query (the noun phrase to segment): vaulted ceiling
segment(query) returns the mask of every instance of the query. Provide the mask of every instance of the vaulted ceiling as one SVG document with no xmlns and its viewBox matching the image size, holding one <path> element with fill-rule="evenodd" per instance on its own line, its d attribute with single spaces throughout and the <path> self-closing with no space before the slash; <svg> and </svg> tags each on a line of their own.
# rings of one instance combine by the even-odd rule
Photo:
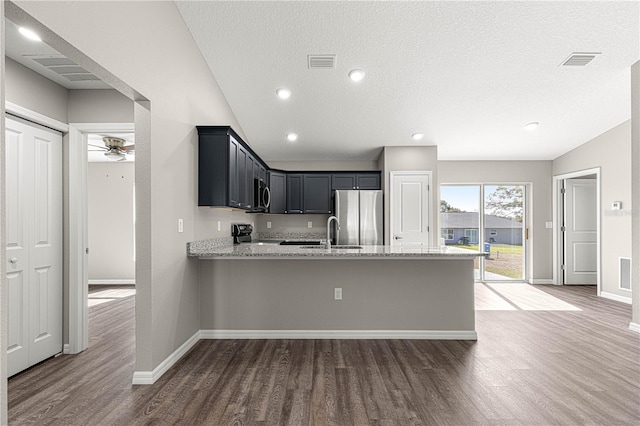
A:
<svg viewBox="0 0 640 426">
<path fill-rule="evenodd" d="M 630 2 L 202 2 L 181 1 L 175 2 L 252 147 L 267 161 L 375 159 L 384 145 L 437 145 L 440 159 L 553 159 L 630 118 L 630 66 L 640 59 L 639 2 Z M 324 69 L 309 69 L 309 54 L 335 54 L 335 67 Z M 586 66 L 560 66 L 573 53 L 598 53 Z M 347 75 L 354 69 L 365 70 L 365 79 L 355 84 Z M 276 97 L 276 88 L 288 87 L 293 95 L 286 101 Z M 541 123 L 535 131 L 525 131 L 524 126 L 532 121 Z M 288 142 L 286 133 L 298 133 L 297 142 Z M 410 135 L 423 132 L 424 139 L 415 142 Z"/>
</svg>

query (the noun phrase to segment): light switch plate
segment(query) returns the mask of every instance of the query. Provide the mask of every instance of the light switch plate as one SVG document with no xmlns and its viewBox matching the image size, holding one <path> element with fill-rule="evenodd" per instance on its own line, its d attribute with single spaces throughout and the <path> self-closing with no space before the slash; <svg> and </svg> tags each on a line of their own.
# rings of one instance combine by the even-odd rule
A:
<svg viewBox="0 0 640 426">
<path fill-rule="evenodd" d="M 178 232 L 181 233 L 183 232 L 183 219 L 178 219 Z"/>
<path fill-rule="evenodd" d="M 221 231 L 221 221 L 217 221 L 217 230 L 220 231 Z"/>
<path fill-rule="evenodd" d="M 545 225 L 547 229 L 552 229 L 553 227 L 553 222 L 545 222 Z"/>
<path fill-rule="evenodd" d="M 343 295 L 342 292 L 342 288 L 334 288 L 334 300 L 342 300 Z"/>
<path fill-rule="evenodd" d="M 267 229 L 271 229 L 272 225 L 273 224 L 269 221 L 266 222 L 266 227 Z"/>
<path fill-rule="evenodd" d="M 312 228 L 313 224 L 311 221 L 307 221 L 309 222 L 307 224 L 308 228 Z"/>
</svg>

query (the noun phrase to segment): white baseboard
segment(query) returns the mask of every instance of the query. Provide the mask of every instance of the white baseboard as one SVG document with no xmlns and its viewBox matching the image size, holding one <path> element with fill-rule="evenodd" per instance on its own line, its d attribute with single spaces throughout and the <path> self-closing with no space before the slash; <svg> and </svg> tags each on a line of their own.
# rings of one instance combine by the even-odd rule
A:
<svg viewBox="0 0 640 426">
<path fill-rule="evenodd" d="M 640 333 L 640 324 L 632 322 L 630 322 L 629 327 L 630 330 L 635 332 Z"/>
<path fill-rule="evenodd" d="M 477 332 L 472 330 L 363 330 L 201 330 L 201 338 L 204 339 L 405 339 L 428 340 L 477 340 Z"/>
<path fill-rule="evenodd" d="M 153 384 L 196 344 L 200 339 L 200 331 L 198 331 L 170 355 L 152 371 L 134 371 L 132 383 L 134 385 L 149 385 Z"/>
<path fill-rule="evenodd" d="M 553 279 L 530 279 L 529 282 L 530 284 L 535 285 L 554 285 L 555 283 Z"/>
<path fill-rule="evenodd" d="M 427 340 L 477 340 L 477 334 L 475 330 L 378 330 L 199 330 L 152 371 L 134 371 L 132 385 L 152 385 L 201 339 L 404 339 Z"/>
<path fill-rule="evenodd" d="M 65 354 L 69 354 L 71 353 L 70 349 L 70 345 L 68 344 L 64 344 L 63 347 L 63 349 L 62 353 Z"/>
<path fill-rule="evenodd" d="M 601 297 L 612 300 L 628 304 L 632 304 L 632 300 L 631 297 L 621 296 L 614 294 L 602 291 L 600 294 Z"/>
<path fill-rule="evenodd" d="M 88 284 L 91 285 L 135 285 L 135 279 L 96 279 L 92 280 L 88 280 Z"/>
</svg>

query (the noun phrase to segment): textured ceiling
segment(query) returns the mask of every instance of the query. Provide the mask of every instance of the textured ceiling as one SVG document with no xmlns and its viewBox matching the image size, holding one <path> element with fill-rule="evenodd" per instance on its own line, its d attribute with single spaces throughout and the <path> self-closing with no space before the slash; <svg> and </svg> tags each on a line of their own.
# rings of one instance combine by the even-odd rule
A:
<svg viewBox="0 0 640 426">
<path fill-rule="evenodd" d="M 553 159 L 630 118 L 630 66 L 640 58 L 639 2 L 203 2 L 177 1 L 176 3 L 250 143 L 265 161 L 376 159 L 383 145 L 438 145 L 439 159 Z M 337 54 L 336 69 L 307 69 L 307 54 Z M 559 67 L 572 52 L 602 52 L 587 67 Z M 356 85 L 346 75 L 353 68 L 365 69 L 366 78 Z M 286 103 L 275 96 L 275 89 L 284 86 L 294 91 Z M 533 120 L 541 123 L 537 131 L 529 132 L 522 127 Z M 289 132 L 300 134 L 297 143 L 287 142 L 284 135 Z M 416 131 L 426 135 L 418 144 L 409 136 Z"/>
</svg>

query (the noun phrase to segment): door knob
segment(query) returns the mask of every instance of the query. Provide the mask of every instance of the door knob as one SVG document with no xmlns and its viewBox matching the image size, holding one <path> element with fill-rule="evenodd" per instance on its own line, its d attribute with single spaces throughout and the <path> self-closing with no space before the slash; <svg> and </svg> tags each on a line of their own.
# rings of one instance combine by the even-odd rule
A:
<svg viewBox="0 0 640 426">
<path fill-rule="evenodd" d="M 394 239 L 399 240 L 399 239 L 403 239 L 403 237 L 398 236 L 394 236 Z"/>
<path fill-rule="evenodd" d="M 15 257 L 14 257 L 10 259 L 10 263 L 13 264 L 17 263 L 18 261 L 19 260 Z"/>
</svg>

